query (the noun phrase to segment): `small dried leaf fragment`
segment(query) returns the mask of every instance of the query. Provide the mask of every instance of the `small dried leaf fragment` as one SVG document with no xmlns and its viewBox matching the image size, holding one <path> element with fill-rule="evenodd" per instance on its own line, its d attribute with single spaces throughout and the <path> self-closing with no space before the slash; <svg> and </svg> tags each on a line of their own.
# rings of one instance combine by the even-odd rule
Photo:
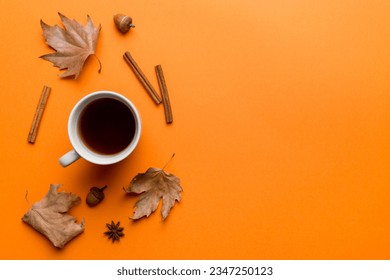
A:
<svg viewBox="0 0 390 280">
<path fill-rule="evenodd" d="M 139 199 L 135 205 L 136 208 L 134 212 L 133 219 L 135 220 L 145 216 L 147 217 L 156 210 L 161 199 L 163 200 L 163 203 L 161 212 L 163 221 L 165 220 L 169 214 L 176 201 L 180 202 L 182 189 L 181 187 L 179 178 L 172 174 L 168 173 L 162 169 L 156 168 L 149 168 L 145 173 L 141 173 L 135 176 L 130 183 L 130 185 L 124 190 L 128 193 L 132 193 L 141 194 Z"/>
<path fill-rule="evenodd" d="M 88 57 L 95 54 L 96 47 L 101 26 L 95 27 L 92 22 L 91 18 L 87 16 L 87 24 L 84 26 L 75 20 L 71 20 L 65 16 L 59 13 L 64 29 L 63 29 L 57 25 L 50 26 L 41 20 L 41 26 L 43 31 L 43 35 L 48 45 L 53 48 L 57 52 L 44 55 L 40 57 L 53 63 L 54 66 L 60 68 L 60 70 L 67 69 L 65 72 L 59 75 L 61 78 L 74 76 L 74 79 L 77 79 Z"/>
<path fill-rule="evenodd" d="M 71 193 L 57 192 L 58 188 L 62 185 L 56 184 L 51 184 L 48 192 L 43 199 L 33 204 L 29 210 L 22 218 L 23 221 L 30 225 L 36 230 L 44 235 L 52 242 L 55 247 L 62 248 L 64 247 L 66 243 L 84 231 L 84 220 L 79 224 L 76 223 L 76 219 L 67 213 L 68 210 L 74 206 L 80 203 L 81 200 L 79 196 Z"/>
</svg>

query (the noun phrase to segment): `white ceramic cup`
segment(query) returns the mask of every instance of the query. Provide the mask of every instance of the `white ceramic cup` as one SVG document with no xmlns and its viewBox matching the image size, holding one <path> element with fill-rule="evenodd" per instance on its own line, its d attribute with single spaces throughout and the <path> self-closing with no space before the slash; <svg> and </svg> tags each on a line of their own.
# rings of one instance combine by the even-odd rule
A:
<svg viewBox="0 0 390 280">
<path fill-rule="evenodd" d="M 80 157 L 92 163 L 102 165 L 107 165 L 116 163 L 124 159 L 131 154 L 138 144 L 141 133 L 141 120 L 138 111 L 131 101 L 122 95 L 112 91 L 103 90 L 101 91 L 97 91 L 89 94 L 83 98 L 75 105 L 70 114 L 68 121 L 68 135 L 73 148 L 72 150 L 62 156 L 59 160 L 60 164 L 65 167 L 71 164 L 80 158 Z M 119 101 L 127 107 L 133 116 L 135 124 L 135 129 L 134 136 L 128 146 L 119 152 L 112 154 L 102 154 L 95 151 L 90 148 L 84 143 L 80 134 L 79 123 L 80 117 L 84 110 L 90 103 L 103 98 L 110 98 Z"/>
</svg>

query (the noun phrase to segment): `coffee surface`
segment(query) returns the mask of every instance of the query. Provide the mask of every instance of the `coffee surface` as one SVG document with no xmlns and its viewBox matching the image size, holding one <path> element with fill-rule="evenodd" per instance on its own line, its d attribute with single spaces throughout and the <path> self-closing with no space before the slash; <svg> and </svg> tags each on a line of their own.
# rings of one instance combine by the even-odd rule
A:
<svg viewBox="0 0 390 280">
<path fill-rule="evenodd" d="M 101 98 L 90 103 L 83 111 L 80 116 L 78 128 L 81 138 L 87 147 L 97 153 L 109 155 L 118 153 L 125 149 L 131 142 L 135 133 L 135 120 L 133 115 L 129 108 L 124 104 L 117 100 L 109 98 Z"/>
</svg>

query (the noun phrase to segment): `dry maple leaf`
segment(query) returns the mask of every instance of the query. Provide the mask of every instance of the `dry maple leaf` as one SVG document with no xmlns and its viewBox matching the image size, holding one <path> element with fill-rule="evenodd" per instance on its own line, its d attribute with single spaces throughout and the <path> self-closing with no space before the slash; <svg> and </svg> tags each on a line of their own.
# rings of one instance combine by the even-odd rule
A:
<svg viewBox="0 0 390 280">
<path fill-rule="evenodd" d="M 171 209 L 174 205 L 176 201 L 180 201 L 182 188 L 181 187 L 179 178 L 172 174 L 166 172 L 162 169 L 156 168 L 150 168 L 144 173 L 140 173 L 133 178 L 129 186 L 124 190 L 128 193 L 142 194 L 135 205 L 136 208 L 134 212 L 133 219 L 135 220 L 145 216 L 147 217 L 157 209 L 160 200 L 162 197 L 163 203 L 161 211 L 163 221 L 167 218 Z"/>
<path fill-rule="evenodd" d="M 94 55 L 101 26 L 95 27 L 92 22 L 91 18 L 87 15 L 87 24 L 84 26 L 79 23 L 75 20 L 71 20 L 65 16 L 59 13 L 64 29 L 56 25 L 52 27 L 42 21 L 40 21 L 44 36 L 47 44 L 57 52 L 44 55 L 40 57 L 53 63 L 55 66 L 60 68 L 60 70 L 67 69 L 65 72 L 59 75 L 61 78 L 73 76 L 75 80 L 79 75 L 87 58 L 91 55 Z M 101 66 L 99 70 L 100 73 Z"/>
<path fill-rule="evenodd" d="M 22 220 L 32 226 L 36 230 L 44 235 L 52 242 L 55 247 L 62 248 L 64 247 L 66 243 L 84 231 L 84 219 L 79 225 L 75 221 L 76 219 L 72 216 L 65 213 L 70 209 L 70 208 L 80 203 L 80 197 L 71 193 L 57 192 L 57 189 L 61 186 L 58 184 L 51 184 L 48 192 L 43 199 L 33 204 L 29 210 L 22 218 Z"/>
</svg>

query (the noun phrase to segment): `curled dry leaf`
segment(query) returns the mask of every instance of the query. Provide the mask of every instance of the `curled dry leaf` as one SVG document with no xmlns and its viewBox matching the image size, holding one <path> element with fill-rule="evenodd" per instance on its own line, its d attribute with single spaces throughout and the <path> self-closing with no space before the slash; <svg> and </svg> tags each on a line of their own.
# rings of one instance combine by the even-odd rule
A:
<svg viewBox="0 0 390 280">
<path fill-rule="evenodd" d="M 156 168 L 149 168 L 145 173 L 141 173 L 135 176 L 130 183 L 130 185 L 124 190 L 128 193 L 142 194 L 135 205 L 136 208 L 134 212 L 133 219 L 135 220 L 145 216 L 147 217 L 156 210 L 161 199 L 163 200 L 163 203 L 161 212 L 163 221 L 167 218 L 171 209 L 174 205 L 176 201 L 180 201 L 182 189 L 181 187 L 179 178 L 172 174 L 166 172 L 162 169 Z"/>
<path fill-rule="evenodd" d="M 71 20 L 65 16 L 59 13 L 64 29 L 63 29 L 57 25 L 50 26 L 41 20 L 41 26 L 43 31 L 43 35 L 48 45 L 53 48 L 57 52 L 44 55 L 40 57 L 53 63 L 53 65 L 60 68 L 60 70 L 67 69 L 65 72 L 59 75 L 61 78 L 74 76 L 75 80 L 79 75 L 87 58 L 91 55 L 95 54 L 96 47 L 101 26 L 95 27 L 92 22 L 91 18 L 87 16 L 87 24 L 84 26 L 75 20 Z"/>
<path fill-rule="evenodd" d="M 36 230 L 44 235 L 52 242 L 55 247 L 62 248 L 64 247 L 66 243 L 84 231 L 84 220 L 79 224 L 76 223 L 76 219 L 72 216 L 65 213 L 72 207 L 80 203 L 80 197 L 72 193 L 58 192 L 57 191 L 60 186 L 59 184 L 51 184 L 49 191 L 43 199 L 33 204 L 29 210 L 22 218 L 23 221 L 30 225 Z"/>
</svg>

